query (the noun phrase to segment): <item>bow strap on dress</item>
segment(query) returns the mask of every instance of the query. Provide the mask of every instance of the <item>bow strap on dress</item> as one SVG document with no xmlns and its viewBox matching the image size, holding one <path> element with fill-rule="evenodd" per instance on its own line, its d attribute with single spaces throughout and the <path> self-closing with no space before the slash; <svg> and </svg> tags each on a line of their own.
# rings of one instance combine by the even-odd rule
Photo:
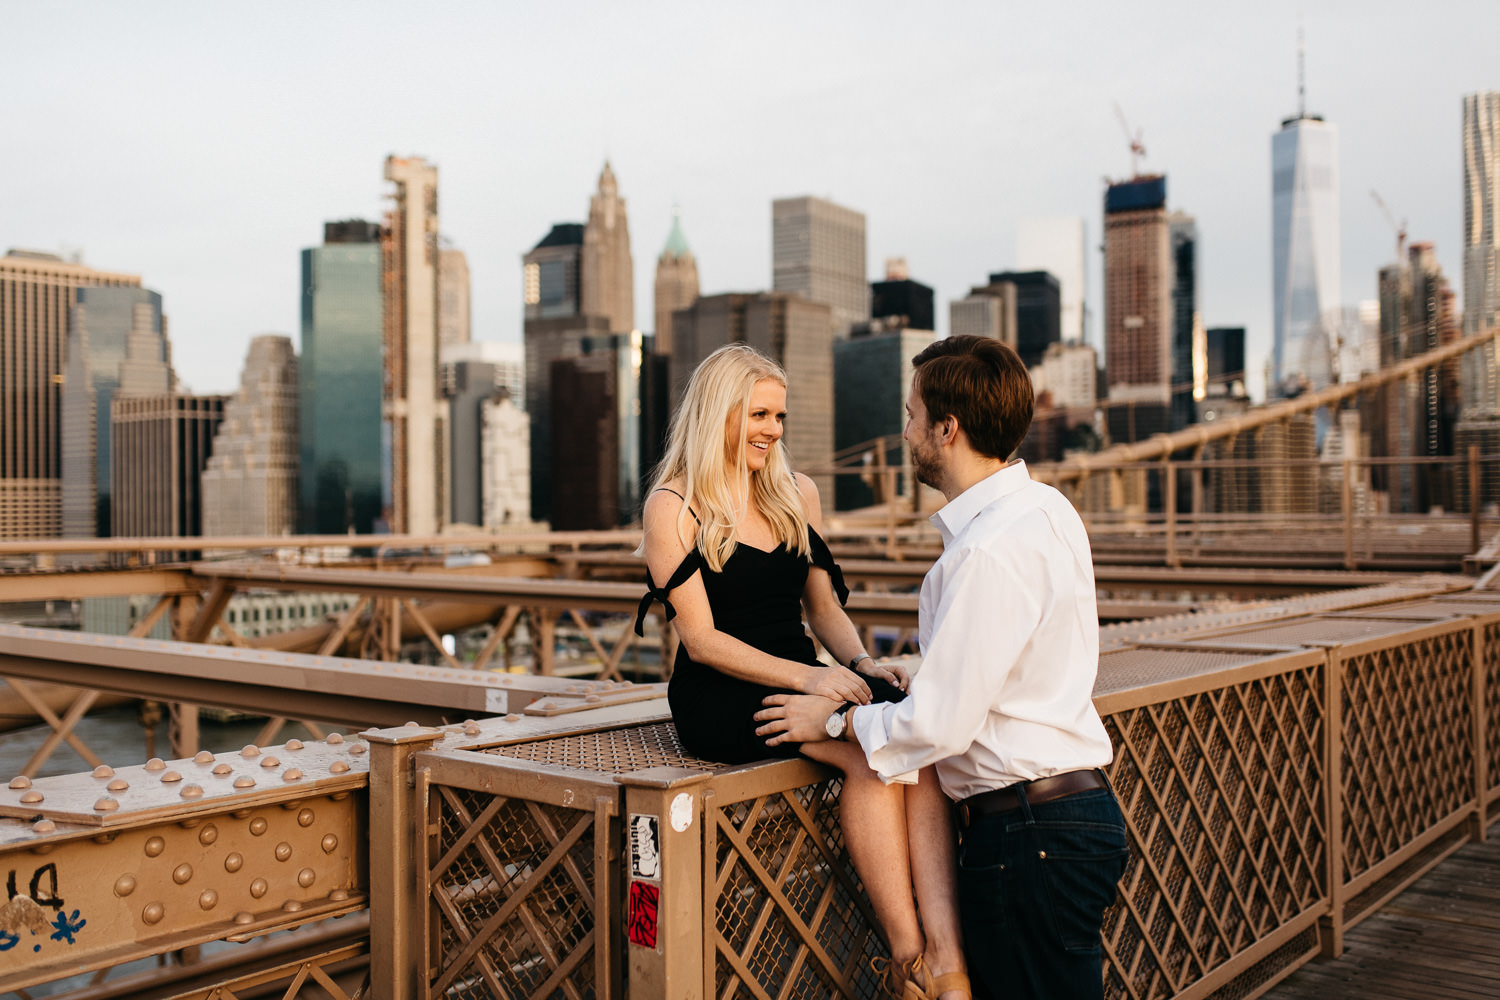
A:
<svg viewBox="0 0 1500 1000">
<path fill-rule="evenodd" d="M 638 636 L 645 637 L 643 629 L 645 616 L 649 613 L 653 601 L 659 601 L 664 608 L 666 621 L 670 622 L 676 616 L 676 611 L 669 598 L 670 592 L 685 583 L 702 565 L 701 556 L 696 548 L 687 553 L 671 575 L 665 586 L 656 587 L 648 569 L 646 576 L 647 591 L 640 601 L 635 626 L 635 632 Z"/>
<path fill-rule="evenodd" d="M 833 587 L 841 605 L 846 605 L 850 592 L 841 570 L 826 543 L 816 530 L 809 527 L 809 538 L 813 565 L 823 569 L 829 574 Z"/>
</svg>

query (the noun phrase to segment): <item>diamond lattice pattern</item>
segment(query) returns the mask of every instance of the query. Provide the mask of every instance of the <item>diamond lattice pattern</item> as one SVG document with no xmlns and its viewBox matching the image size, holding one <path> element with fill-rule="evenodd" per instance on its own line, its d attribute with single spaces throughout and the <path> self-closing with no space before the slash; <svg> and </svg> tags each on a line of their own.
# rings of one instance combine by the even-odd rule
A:
<svg viewBox="0 0 1500 1000">
<path fill-rule="evenodd" d="M 866 898 L 844 854 L 837 812 L 838 781 L 834 780 L 731 804 L 713 803 L 710 810 L 717 847 L 713 864 L 715 993 L 718 998 L 757 997 L 817 1000 L 833 997 L 873 998 L 879 995 L 875 978 L 869 971 L 869 958 L 887 955 Z"/>
<path fill-rule="evenodd" d="M 578 998 L 594 996 L 594 933 L 595 929 L 594 814 L 441 786 L 433 786 L 430 821 L 437 829 L 429 887 L 436 955 L 429 970 L 431 995 L 449 998 Z"/>
<path fill-rule="evenodd" d="M 1168 998 L 1247 950 L 1320 899 L 1320 872 L 1326 856 L 1326 831 L 1319 806 L 1324 780 L 1321 751 L 1323 733 L 1320 665 L 1117 713 L 1105 719 L 1117 752 L 1110 774 L 1126 816 L 1133 856 L 1104 927 L 1107 994 L 1112 997 Z"/>
</svg>

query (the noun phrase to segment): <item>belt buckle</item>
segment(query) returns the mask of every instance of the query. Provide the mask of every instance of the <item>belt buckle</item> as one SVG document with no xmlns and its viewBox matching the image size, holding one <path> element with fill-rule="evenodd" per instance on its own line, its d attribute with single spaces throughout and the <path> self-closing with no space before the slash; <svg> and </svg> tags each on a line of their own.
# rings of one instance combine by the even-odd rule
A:
<svg viewBox="0 0 1500 1000">
<path fill-rule="evenodd" d="M 969 826 L 971 821 L 970 808 L 967 802 L 958 802 L 957 807 L 960 827 L 965 829 Z"/>
</svg>

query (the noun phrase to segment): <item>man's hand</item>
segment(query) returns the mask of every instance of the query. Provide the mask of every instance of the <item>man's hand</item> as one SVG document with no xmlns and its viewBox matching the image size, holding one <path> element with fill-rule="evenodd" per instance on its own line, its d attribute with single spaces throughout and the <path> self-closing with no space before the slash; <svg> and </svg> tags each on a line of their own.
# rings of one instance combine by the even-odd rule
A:
<svg viewBox="0 0 1500 1000">
<path fill-rule="evenodd" d="M 762 724 L 755 730 L 771 746 L 786 742 L 816 742 L 828 739 L 826 720 L 844 703 L 817 695 L 798 695 L 776 694 L 763 699 L 764 708 L 755 714 L 754 719 Z"/>
</svg>

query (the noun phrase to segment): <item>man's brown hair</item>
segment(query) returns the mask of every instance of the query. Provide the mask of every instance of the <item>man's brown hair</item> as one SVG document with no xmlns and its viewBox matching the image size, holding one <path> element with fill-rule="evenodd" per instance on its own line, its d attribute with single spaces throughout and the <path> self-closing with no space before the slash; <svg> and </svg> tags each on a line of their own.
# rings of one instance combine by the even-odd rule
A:
<svg viewBox="0 0 1500 1000">
<path fill-rule="evenodd" d="M 1034 394 L 1030 376 L 1016 352 L 1001 341 L 980 336 L 955 336 L 935 341 L 914 357 L 915 386 L 932 423 L 953 416 L 967 435 L 974 449 L 983 455 L 1006 461 L 1025 437 L 1034 413 Z"/>
</svg>

